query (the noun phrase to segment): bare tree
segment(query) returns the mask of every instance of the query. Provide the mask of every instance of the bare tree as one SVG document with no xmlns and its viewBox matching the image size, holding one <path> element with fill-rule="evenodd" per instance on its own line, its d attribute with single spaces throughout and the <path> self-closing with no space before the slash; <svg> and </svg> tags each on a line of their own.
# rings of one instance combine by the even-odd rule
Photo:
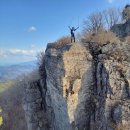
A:
<svg viewBox="0 0 130 130">
<path fill-rule="evenodd" d="M 120 9 L 111 8 L 106 10 L 105 10 L 101 12 L 94 13 L 89 15 L 88 17 L 84 22 L 84 33 L 88 33 L 88 32 L 90 33 L 91 31 L 91 35 L 93 33 L 97 33 L 99 31 L 109 30 L 112 26 L 120 22 L 121 20 L 121 13 Z"/>
<path fill-rule="evenodd" d="M 105 23 L 107 29 L 109 29 L 114 25 L 118 23 L 119 23 L 121 17 L 119 16 L 121 16 L 120 13 L 119 9 L 111 8 L 107 10 L 105 10 L 103 11 L 103 15 Z"/>
<path fill-rule="evenodd" d="M 103 29 L 104 27 L 104 23 L 103 16 L 101 12 L 97 12 L 99 13 L 94 13 L 89 16 L 85 22 L 84 20 L 84 31 L 95 33 L 99 32 L 98 31 Z"/>
<path fill-rule="evenodd" d="M 87 42 L 91 41 L 92 42 L 99 43 L 101 45 L 108 43 L 115 43 L 119 42 L 117 38 L 116 39 L 116 35 L 110 31 L 110 29 L 113 25 L 118 23 L 119 22 L 121 17 L 120 12 L 118 9 L 109 9 L 104 11 L 91 14 L 90 15 L 84 23 L 84 28 L 81 40 L 83 41 L 87 41 Z"/>
</svg>

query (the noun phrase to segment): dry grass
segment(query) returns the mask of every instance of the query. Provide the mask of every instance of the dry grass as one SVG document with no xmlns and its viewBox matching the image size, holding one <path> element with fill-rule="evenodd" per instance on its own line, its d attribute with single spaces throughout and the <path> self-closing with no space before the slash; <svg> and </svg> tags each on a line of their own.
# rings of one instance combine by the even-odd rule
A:
<svg viewBox="0 0 130 130">
<path fill-rule="evenodd" d="M 65 36 L 61 37 L 61 38 L 57 40 L 57 43 L 60 45 L 65 45 L 71 42 L 70 40 L 71 40 L 69 36 Z"/>
<path fill-rule="evenodd" d="M 125 53 L 120 50 L 116 50 L 118 51 L 113 52 L 113 54 L 111 54 L 114 59 L 118 61 L 122 61 L 127 59 L 128 58 L 126 54 L 125 56 Z"/>
<path fill-rule="evenodd" d="M 84 41 L 89 42 L 94 42 L 100 44 L 98 45 L 102 45 L 112 43 L 119 43 L 120 41 L 113 32 L 109 31 L 100 31 L 96 34 L 85 34 L 84 37 Z"/>
<path fill-rule="evenodd" d="M 119 123 L 115 130 L 129 130 L 129 124 L 126 124 L 124 125 L 120 123 L 120 125 Z"/>
<path fill-rule="evenodd" d="M 129 43 L 130 43 L 130 36 L 126 36 L 128 37 L 125 37 L 125 41 Z"/>
<path fill-rule="evenodd" d="M 116 124 L 112 122 L 109 122 L 108 126 L 113 129 L 116 130 L 129 130 L 129 124 L 121 124 L 123 123 Z"/>
<path fill-rule="evenodd" d="M 64 36 L 60 38 L 55 42 L 56 43 L 51 44 L 51 48 L 57 48 L 55 49 L 60 48 L 67 44 L 71 43 L 71 38 L 68 36 Z"/>
<path fill-rule="evenodd" d="M 118 63 L 116 66 L 116 69 L 119 71 L 123 70 L 125 67 L 123 64 Z"/>
</svg>

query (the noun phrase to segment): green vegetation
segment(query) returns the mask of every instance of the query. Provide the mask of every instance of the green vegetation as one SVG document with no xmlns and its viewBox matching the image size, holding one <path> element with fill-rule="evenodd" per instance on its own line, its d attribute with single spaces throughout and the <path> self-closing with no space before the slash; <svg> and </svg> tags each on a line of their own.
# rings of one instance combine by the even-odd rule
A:
<svg viewBox="0 0 130 130">
<path fill-rule="evenodd" d="M 0 127 L 3 123 L 3 119 L 1 115 L 0 118 Z"/>
<path fill-rule="evenodd" d="M 13 86 L 14 82 L 12 81 L 7 81 L 9 82 L 4 82 L 0 83 L 0 93 L 4 92 L 4 91 Z"/>
<path fill-rule="evenodd" d="M 2 94 L 4 92 L 8 89 L 12 87 L 14 83 L 13 81 L 9 81 L 7 82 L 0 82 L 0 94 Z M 2 113 L 2 109 L 0 105 L 0 126 L 2 126 L 3 122 L 3 118 L 1 114 Z"/>
<path fill-rule="evenodd" d="M 0 127 L 3 123 L 3 119 L 1 115 L 0 116 Z M 2 108 L 0 106 L 0 114 L 2 112 Z"/>
</svg>

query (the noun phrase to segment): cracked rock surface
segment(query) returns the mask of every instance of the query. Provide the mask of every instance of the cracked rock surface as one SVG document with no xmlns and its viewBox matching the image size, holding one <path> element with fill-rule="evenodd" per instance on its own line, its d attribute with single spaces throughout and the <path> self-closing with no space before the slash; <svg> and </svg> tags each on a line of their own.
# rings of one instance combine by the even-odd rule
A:
<svg viewBox="0 0 130 130">
<path fill-rule="evenodd" d="M 26 117 L 28 126 L 28 130 L 130 130 L 130 65 L 130 43 L 108 44 L 101 47 L 95 46 L 96 43 L 74 43 L 72 44 L 67 44 L 61 47 L 57 48 L 53 47 L 52 44 L 48 44 L 45 54 L 45 63 L 44 67 L 46 75 L 44 77 L 40 76 L 36 79 L 25 84 L 24 109 L 26 113 Z"/>
</svg>

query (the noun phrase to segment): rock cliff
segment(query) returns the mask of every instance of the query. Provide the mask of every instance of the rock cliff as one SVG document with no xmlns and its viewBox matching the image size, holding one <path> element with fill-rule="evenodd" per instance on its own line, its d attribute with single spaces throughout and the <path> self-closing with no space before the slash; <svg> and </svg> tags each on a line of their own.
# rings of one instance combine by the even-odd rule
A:
<svg viewBox="0 0 130 130">
<path fill-rule="evenodd" d="M 123 38 L 121 37 L 125 37 L 129 35 L 130 35 L 130 17 L 125 23 L 119 24 L 115 24 L 111 29 L 111 31 L 117 34 L 117 36 Z"/>
<path fill-rule="evenodd" d="M 43 70 L 44 70 L 44 74 L 36 77 L 35 79 L 26 83 L 25 84 L 24 109 L 26 113 L 26 117 L 28 126 L 28 130 L 130 130 L 130 65 L 130 44 L 127 43 L 111 44 L 104 45 L 103 47 L 99 47 L 96 43 L 79 43 L 67 44 L 59 47 L 55 47 L 56 43 L 52 44 L 48 44 L 45 54 Z"/>
</svg>

